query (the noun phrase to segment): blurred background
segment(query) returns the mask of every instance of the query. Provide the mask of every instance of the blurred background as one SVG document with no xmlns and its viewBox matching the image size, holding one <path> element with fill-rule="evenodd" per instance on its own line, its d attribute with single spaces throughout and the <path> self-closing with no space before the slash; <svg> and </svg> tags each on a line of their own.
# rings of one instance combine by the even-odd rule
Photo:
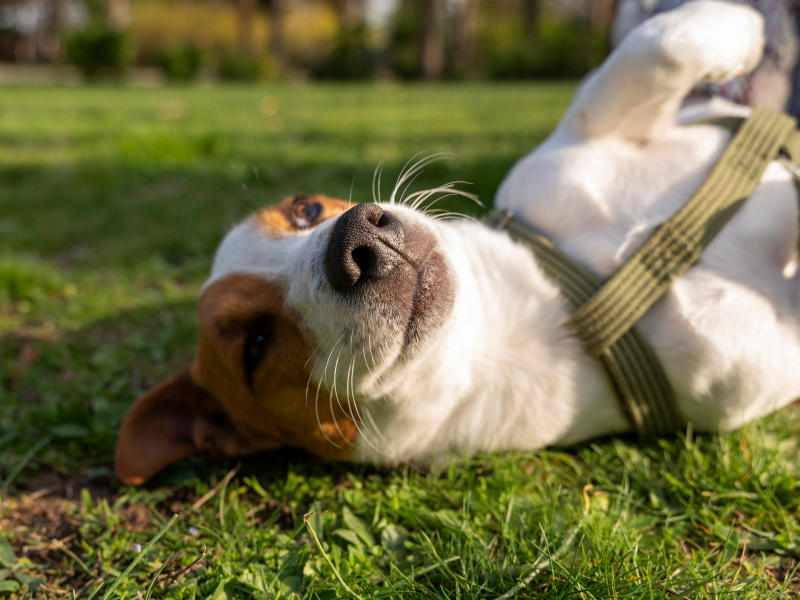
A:
<svg viewBox="0 0 800 600">
<path fill-rule="evenodd" d="M 179 513 L 235 465 L 197 456 L 168 467 L 152 483 L 160 496 L 126 495 L 112 474 L 113 454 L 119 424 L 134 399 L 193 361 L 197 334 L 197 300 L 219 244 L 228 230 L 255 210 L 298 193 L 320 193 L 361 202 L 388 197 L 407 162 L 440 152 L 451 157 L 426 167 L 407 192 L 433 188 L 454 181 L 480 198 L 481 205 L 453 197 L 439 201 L 432 208 L 481 216 L 507 172 L 555 129 L 581 81 L 637 23 L 683 0 L 0 0 L 0 498 L 19 497 L 18 512 L 0 511 L 0 540 L 10 538 L 28 566 L 0 571 L 0 595 L 33 581 L 27 569 L 66 591 L 91 581 L 47 540 L 55 540 L 94 573 L 128 564 L 130 543 L 151 533 L 130 533 L 119 506 L 158 497 Z M 493 482 L 476 496 L 498 519 L 479 517 L 490 528 L 519 507 L 533 515 L 551 514 L 551 505 L 588 516 L 588 488 L 576 484 L 576 468 L 600 483 L 591 503 L 621 485 L 619 507 L 637 507 L 616 543 L 596 548 L 624 548 L 664 515 L 671 515 L 662 551 L 681 557 L 690 542 L 703 566 L 696 577 L 716 578 L 722 572 L 705 551 L 711 538 L 728 562 L 732 531 L 744 513 L 725 509 L 713 525 L 702 502 L 678 519 L 664 489 L 732 489 L 731 503 L 750 496 L 747 522 L 769 533 L 784 562 L 800 542 L 800 527 L 774 515 L 795 514 L 797 481 L 790 444 L 777 453 L 757 440 L 790 440 L 800 424 L 782 417 L 735 437 L 691 442 L 680 456 L 663 444 L 643 453 L 634 442 L 601 441 L 577 455 L 561 453 L 529 459 L 466 469 L 463 490 L 476 481 Z M 800 77 L 796 64 L 799 15 L 793 0 L 745 0 L 764 14 L 768 35 L 764 61 L 754 75 L 695 91 L 785 109 Z M 330 466 L 285 451 L 246 463 L 242 473 L 256 473 L 285 510 L 299 516 L 327 494 L 360 494 L 388 482 Z M 285 553 L 290 542 L 231 544 L 220 536 L 201 589 L 219 599 L 219 581 L 230 581 L 232 556 L 245 546 Z M 445 556 L 460 546 L 464 529 L 459 524 L 440 537 Z M 439 511 L 438 488 L 456 479 L 417 490 L 419 502 Z M 745 447 L 741 464 L 719 470 L 719 481 L 707 478 L 705 464 L 729 465 L 728 456 Z M 373 577 L 374 568 L 350 560 L 343 577 Z M 243 514 L 239 485 L 231 485 L 226 506 Z M 518 529 L 511 539 L 539 539 L 539 529 Z M 26 536 L 33 523 L 44 524 L 35 546 Z M 625 586 L 639 585 L 624 565 Z M 743 550 L 732 581 L 746 563 Z M 117 498 L 107 504 L 93 506 L 97 498 Z M 800 97 L 795 93 L 793 110 L 800 115 Z M 397 495 L 407 514 L 406 495 Z"/>
<path fill-rule="evenodd" d="M 601 62 L 609 51 L 610 29 L 617 0 L 3 0 L 0 4 L 0 62 L 29 68 L 0 74 L 0 81 L 13 77 L 68 82 L 121 78 L 137 83 L 231 80 L 246 81 L 288 79 L 388 80 L 427 79 L 560 79 L 580 77 Z"/>
<path fill-rule="evenodd" d="M 449 197 L 434 208 L 478 216 L 491 205 L 495 191 L 513 164 L 539 144 L 556 127 L 583 76 L 598 65 L 633 26 L 657 12 L 675 7 L 677 0 L 0 0 L 0 470 L 27 455 L 13 485 L 32 490 L 63 485 L 65 495 L 81 488 L 61 476 L 69 472 L 108 482 L 117 427 L 132 400 L 191 361 L 196 339 L 196 303 L 216 248 L 228 229 L 257 209 L 303 191 L 371 202 L 375 168 L 384 167 L 376 192 L 387 198 L 406 162 L 417 157 L 446 152 L 459 158 L 433 163 L 414 182 L 410 192 L 456 181 L 480 198 L 482 205 Z M 698 92 L 720 93 L 740 101 L 786 108 L 797 49 L 794 6 L 787 0 L 747 0 L 765 15 L 768 33 L 766 58 L 754 76 Z M 169 475 L 190 482 L 184 463 Z M 36 456 L 26 454 L 34 443 L 46 444 Z M 207 463 L 200 460 L 191 467 L 201 473 Z"/>
</svg>

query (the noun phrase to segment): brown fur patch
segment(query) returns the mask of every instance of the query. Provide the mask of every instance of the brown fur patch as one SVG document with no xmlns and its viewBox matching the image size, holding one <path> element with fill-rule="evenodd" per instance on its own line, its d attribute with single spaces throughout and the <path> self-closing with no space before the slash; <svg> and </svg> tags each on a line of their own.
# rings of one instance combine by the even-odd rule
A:
<svg viewBox="0 0 800 600">
<path fill-rule="evenodd" d="M 352 455 L 357 428 L 340 407 L 322 401 L 317 415 L 314 397 L 306 398 L 309 373 L 306 368 L 311 352 L 294 322 L 284 311 L 284 298 L 281 286 L 256 275 L 232 274 L 211 284 L 200 299 L 200 333 L 197 353 L 192 366 L 153 389 L 136 401 L 125 417 L 118 437 L 115 457 L 116 473 L 125 484 L 138 485 L 167 465 L 196 452 L 232 457 L 286 445 L 304 449 L 325 459 L 345 459 Z M 267 332 L 260 358 L 247 377 L 244 366 L 245 345 L 254 330 Z"/>
<path fill-rule="evenodd" d="M 254 275 L 232 274 L 215 282 L 206 289 L 200 301 L 200 336 L 197 355 L 190 371 L 195 382 L 219 400 L 234 426 L 245 439 L 256 447 L 277 443 L 305 449 L 321 457 L 333 459 L 345 458 L 352 454 L 356 428 L 341 409 L 332 411 L 328 402 L 320 402 L 319 418 L 324 434 L 318 425 L 313 392 L 305 398 L 310 373 L 307 369 L 311 351 L 294 322 L 284 312 L 284 294 L 279 284 Z M 272 334 L 268 349 L 253 373 L 252 386 L 248 387 L 242 367 L 243 345 L 250 325 L 266 318 L 270 319 Z M 334 441 L 338 448 L 326 439 L 325 434 Z"/>
<path fill-rule="evenodd" d="M 280 203 L 263 209 L 255 213 L 252 218 L 259 224 L 263 232 L 274 237 L 281 237 L 308 228 L 308 225 L 299 227 L 296 212 L 298 203 L 302 201 L 319 204 L 321 209 L 317 218 L 309 225 L 313 226 L 338 215 L 352 207 L 352 203 L 346 201 L 335 199 L 323 195 L 301 196 L 288 197 Z"/>
<path fill-rule="evenodd" d="M 195 452 L 205 452 L 212 455 L 237 456 L 286 445 L 304 449 L 322 458 L 343 459 L 353 455 L 357 428 L 341 407 L 322 402 L 316 411 L 316 385 L 307 399 L 310 350 L 291 315 L 284 314 L 285 298 L 280 284 L 255 275 L 235 273 L 219 279 L 207 287 L 199 302 L 200 332 L 197 353 L 191 367 L 159 385 L 137 400 L 125 417 L 118 438 L 115 459 L 117 476 L 126 484 L 139 484 L 167 465 Z M 348 209 L 350 203 L 321 196 L 298 196 L 256 213 L 253 217 L 267 235 L 279 236 L 309 228 Z M 244 366 L 246 340 L 264 326 L 268 332 L 268 341 L 257 348 L 267 348 L 247 374 Z M 248 363 L 256 360 L 248 353 Z"/>
</svg>

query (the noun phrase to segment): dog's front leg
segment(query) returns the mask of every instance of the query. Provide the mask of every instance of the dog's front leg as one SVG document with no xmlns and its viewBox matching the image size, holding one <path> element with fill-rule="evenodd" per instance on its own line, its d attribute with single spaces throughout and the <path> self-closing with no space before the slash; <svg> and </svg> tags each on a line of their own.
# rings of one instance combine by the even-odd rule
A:
<svg viewBox="0 0 800 600">
<path fill-rule="evenodd" d="M 754 69 L 760 60 L 764 43 L 762 16 L 748 7 L 712 0 L 702 0 L 689 3 L 678 9 L 658 15 L 632 31 L 618 48 L 582 89 L 561 126 L 570 134 L 590 138 L 613 136 L 644 143 L 657 139 L 672 125 L 682 100 L 699 80 L 726 81 Z"/>
</svg>

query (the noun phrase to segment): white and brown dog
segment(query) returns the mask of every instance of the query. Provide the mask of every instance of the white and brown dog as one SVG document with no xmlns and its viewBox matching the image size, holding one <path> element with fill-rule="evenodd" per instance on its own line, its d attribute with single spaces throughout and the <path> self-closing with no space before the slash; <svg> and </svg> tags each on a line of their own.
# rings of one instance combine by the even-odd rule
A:
<svg viewBox="0 0 800 600">
<path fill-rule="evenodd" d="M 193 365 L 135 402 L 121 427 L 116 456 L 117 473 L 124 483 L 138 484 L 169 463 L 201 450 L 230 457 L 282 446 L 299 447 L 321 457 L 382 463 L 437 462 L 451 453 L 537 449 L 631 429 L 601 365 L 587 355 L 566 324 L 568 312 L 557 288 L 542 274 L 529 250 L 503 234 L 471 221 L 438 221 L 399 202 L 352 205 L 320 196 L 294 198 L 255 214 L 230 232 L 220 246 L 199 303 L 200 335 Z M 762 18 L 746 7 L 706 0 L 660 15 L 634 30 L 582 89 L 558 128 L 545 143 L 515 166 L 497 193 L 496 204 L 548 233 L 562 249 L 603 278 L 613 273 L 661 223 L 667 220 L 703 182 L 730 140 L 729 131 L 709 125 L 679 126 L 680 121 L 722 114 L 747 115 L 747 109 L 715 101 L 678 111 L 686 94 L 699 80 L 725 81 L 755 67 L 763 47 Z M 800 281 L 792 269 L 798 238 L 798 204 L 792 173 L 777 161 L 768 168 L 760 186 L 701 257 L 638 324 L 665 367 L 684 418 L 698 430 L 727 430 L 781 407 L 800 395 Z"/>
</svg>

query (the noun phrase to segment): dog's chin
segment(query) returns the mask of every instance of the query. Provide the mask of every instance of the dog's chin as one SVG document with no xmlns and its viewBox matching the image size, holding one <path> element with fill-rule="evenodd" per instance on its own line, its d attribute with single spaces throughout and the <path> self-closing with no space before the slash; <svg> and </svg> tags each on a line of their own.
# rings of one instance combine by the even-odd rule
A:
<svg viewBox="0 0 800 600">
<path fill-rule="evenodd" d="M 313 265 L 315 283 L 309 288 L 314 291 L 307 304 L 300 301 L 301 311 L 308 312 L 309 318 L 305 322 L 311 343 L 318 348 L 320 369 L 327 363 L 336 372 L 336 362 L 351 363 L 356 378 L 381 383 L 390 373 L 399 374 L 396 368 L 421 355 L 438 339 L 453 310 L 456 282 L 452 268 L 441 246 L 435 230 L 421 215 L 393 209 L 402 221 L 404 234 L 401 247 L 393 247 L 391 238 L 385 242 L 391 252 L 378 245 L 379 260 L 358 263 L 360 275 L 352 285 L 343 285 L 329 275 L 333 261 L 324 252 L 329 243 L 327 237 L 321 237 L 322 250 Z"/>
<path fill-rule="evenodd" d="M 417 269 L 406 263 L 395 268 L 392 276 L 380 281 L 357 287 L 345 297 L 337 299 L 349 323 L 339 323 L 354 354 L 364 354 L 359 348 L 364 348 L 370 357 L 369 364 L 386 369 L 420 354 L 437 335 L 450 316 L 454 302 L 453 282 L 450 269 L 444 256 L 439 251 L 432 251 Z"/>
<path fill-rule="evenodd" d="M 437 248 L 432 250 L 417 269 L 406 263 L 397 267 L 391 277 L 365 286 L 357 286 L 348 294 L 328 298 L 331 304 L 322 300 L 316 302 L 317 307 L 329 306 L 322 314 L 336 315 L 335 320 L 315 323 L 317 341 L 310 340 L 326 358 L 315 361 L 321 366 L 329 364 L 332 376 L 338 358 L 344 363 L 353 359 L 357 368 L 369 380 L 377 384 L 408 361 L 421 356 L 440 336 L 452 313 L 455 294 L 455 281 L 446 257 Z"/>
<path fill-rule="evenodd" d="M 450 270 L 445 258 L 438 250 L 433 250 L 416 273 L 416 279 L 405 328 L 403 334 L 401 357 L 417 354 L 426 346 L 428 341 L 436 337 L 436 333 L 443 327 L 452 311 L 454 302 L 454 284 Z"/>
</svg>

